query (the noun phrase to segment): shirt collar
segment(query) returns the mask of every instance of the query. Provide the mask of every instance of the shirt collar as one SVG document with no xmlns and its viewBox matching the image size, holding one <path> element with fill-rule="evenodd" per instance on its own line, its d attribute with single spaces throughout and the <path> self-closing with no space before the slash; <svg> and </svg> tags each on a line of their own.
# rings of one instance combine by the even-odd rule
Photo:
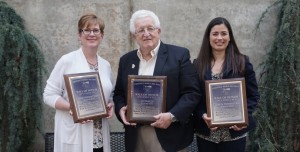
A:
<svg viewBox="0 0 300 152">
<path fill-rule="evenodd" d="M 158 52 L 161 42 L 160 40 L 158 44 L 152 51 L 151 49 L 151 54 L 152 58 L 155 56 L 157 56 Z M 142 59 L 142 55 L 140 49 L 138 49 L 137 54 L 137 56 L 140 58 L 138 59 Z"/>
</svg>

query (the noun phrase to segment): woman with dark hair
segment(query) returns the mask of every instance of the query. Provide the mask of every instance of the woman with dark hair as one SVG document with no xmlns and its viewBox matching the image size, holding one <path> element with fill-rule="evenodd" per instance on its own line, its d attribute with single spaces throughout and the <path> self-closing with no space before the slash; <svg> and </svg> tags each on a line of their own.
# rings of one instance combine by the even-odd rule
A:
<svg viewBox="0 0 300 152">
<path fill-rule="evenodd" d="M 256 123 L 252 115 L 253 111 L 254 111 L 259 100 L 259 95 L 255 73 L 248 57 L 240 52 L 235 41 L 230 23 L 225 18 L 217 17 L 212 20 L 208 25 L 205 32 L 201 48 L 198 56 L 193 63 L 197 70 L 199 77 L 202 94 L 201 101 L 198 105 L 194 113 L 195 130 L 197 137 L 197 144 L 199 152 L 241 152 L 245 151 L 246 143 L 246 137 L 249 130 L 255 128 Z M 249 123 L 248 126 L 239 127 L 236 124 L 229 127 L 217 127 L 209 128 L 208 125 L 212 118 L 207 116 L 205 88 L 205 80 L 229 79 L 232 78 L 240 78 L 245 77 L 247 101 L 248 119 Z"/>
</svg>

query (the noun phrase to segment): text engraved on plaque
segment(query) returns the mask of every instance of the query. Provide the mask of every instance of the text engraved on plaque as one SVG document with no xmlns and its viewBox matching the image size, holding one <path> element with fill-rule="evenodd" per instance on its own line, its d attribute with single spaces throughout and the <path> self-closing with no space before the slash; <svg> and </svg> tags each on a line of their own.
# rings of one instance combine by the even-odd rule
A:
<svg viewBox="0 0 300 152">
<path fill-rule="evenodd" d="M 165 111 L 165 100 L 166 82 L 166 78 L 162 76 L 151 77 L 147 76 L 130 76 L 129 79 L 129 90 L 128 113 L 129 122 L 148 123 L 154 121 L 154 120 L 153 116 Z"/>
<path fill-rule="evenodd" d="M 70 104 L 73 115 L 74 122 L 80 122 L 86 120 L 91 120 L 101 118 L 107 116 L 107 112 L 105 100 L 103 96 L 103 92 L 99 76 L 97 72 L 93 72 L 89 73 L 73 74 L 65 75 L 66 88 L 68 93 L 68 95 Z"/>
<path fill-rule="evenodd" d="M 206 81 L 207 103 L 208 116 L 212 118 L 210 125 L 210 127 L 221 126 L 230 126 L 235 125 L 242 126 L 247 125 L 248 121 L 247 110 L 247 102 L 245 90 L 245 83 L 243 78 L 235 78 L 237 79 L 232 79 L 212 80 Z"/>
</svg>

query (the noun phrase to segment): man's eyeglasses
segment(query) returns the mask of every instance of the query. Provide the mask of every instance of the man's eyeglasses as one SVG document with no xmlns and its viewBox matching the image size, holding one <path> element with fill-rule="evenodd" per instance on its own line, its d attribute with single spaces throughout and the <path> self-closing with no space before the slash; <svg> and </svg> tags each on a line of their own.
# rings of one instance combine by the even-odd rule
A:
<svg viewBox="0 0 300 152">
<path fill-rule="evenodd" d="M 99 35 L 101 33 L 100 29 L 92 29 L 94 30 L 88 29 L 82 29 L 81 32 L 86 35 L 92 34 L 90 33 L 93 32 L 95 36 L 96 35 Z"/>
<path fill-rule="evenodd" d="M 152 33 L 158 28 L 154 27 L 146 27 L 148 28 L 144 28 L 138 29 L 135 33 L 135 34 L 140 35 L 142 35 L 146 33 L 147 30 L 148 33 Z"/>
</svg>

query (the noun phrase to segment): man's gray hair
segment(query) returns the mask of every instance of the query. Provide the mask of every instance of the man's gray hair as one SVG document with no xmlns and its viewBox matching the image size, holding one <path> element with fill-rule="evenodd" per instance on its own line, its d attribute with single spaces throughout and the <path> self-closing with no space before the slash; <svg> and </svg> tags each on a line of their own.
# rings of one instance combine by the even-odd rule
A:
<svg viewBox="0 0 300 152">
<path fill-rule="evenodd" d="M 154 22 L 155 28 L 160 28 L 160 23 L 159 19 L 156 14 L 151 11 L 147 10 L 140 10 L 136 11 L 136 12 L 132 14 L 132 16 L 130 20 L 130 32 L 133 34 L 135 34 L 135 29 L 136 31 L 135 27 L 134 22 L 135 24 L 135 20 L 143 17 L 149 17 L 153 18 Z"/>
</svg>

